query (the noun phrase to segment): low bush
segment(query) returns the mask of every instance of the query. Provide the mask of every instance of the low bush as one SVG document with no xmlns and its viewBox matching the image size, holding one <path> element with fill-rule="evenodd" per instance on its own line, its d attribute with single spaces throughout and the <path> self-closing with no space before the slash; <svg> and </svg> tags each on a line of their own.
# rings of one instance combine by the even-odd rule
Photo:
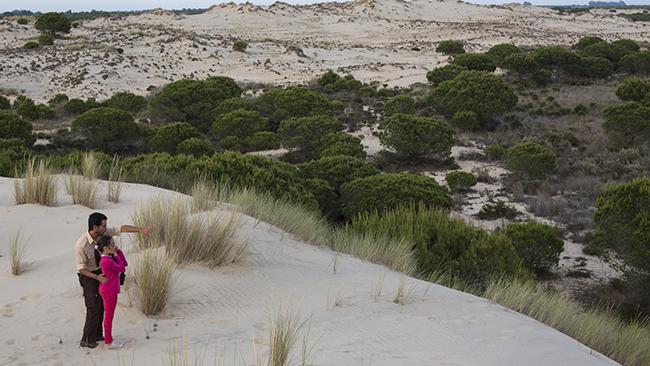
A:
<svg viewBox="0 0 650 366">
<path fill-rule="evenodd" d="M 37 138 L 32 134 L 32 122 L 26 121 L 18 115 L 8 111 L 0 110 L 0 135 L 2 139 L 19 139 L 24 143 L 26 147 L 31 147 Z"/>
<path fill-rule="evenodd" d="M 153 129 L 151 134 L 146 141 L 147 145 L 154 151 L 165 152 L 172 154 L 176 153 L 177 151 L 178 144 L 190 138 L 201 138 L 202 136 L 201 132 L 196 128 L 190 124 L 185 122 L 177 122 L 158 127 Z"/>
<path fill-rule="evenodd" d="M 12 138 L 10 139 L 0 139 L 0 176 L 8 177 L 12 177 L 21 166 L 33 152 L 26 147 L 22 139 Z"/>
<path fill-rule="evenodd" d="M 516 73 L 521 75 L 532 74 L 538 69 L 538 65 L 534 58 L 531 55 L 522 53 L 514 53 L 505 57 L 499 66 L 505 69 Z"/>
<path fill-rule="evenodd" d="M 245 52 L 248 46 L 248 43 L 240 40 L 236 40 L 238 41 L 234 41 L 232 47 L 233 50 L 239 52 Z"/>
<path fill-rule="evenodd" d="M 507 43 L 502 44 L 498 44 L 491 47 L 485 54 L 490 57 L 494 62 L 497 66 L 502 67 L 501 66 L 506 58 L 512 55 L 521 53 L 521 50 L 517 46 Z"/>
<path fill-rule="evenodd" d="M 619 60 L 618 64 L 621 70 L 629 73 L 640 74 L 650 74 L 650 50 L 646 50 L 638 52 L 630 53 L 626 55 Z"/>
<path fill-rule="evenodd" d="M 212 126 L 212 132 L 217 139 L 221 139 L 230 136 L 234 136 L 243 139 L 252 135 L 257 132 L 269 129 L 268 120 L 259 113 L 255 111 L 250 111 L 242 109 L 237 109 L 237 110 L 221 115 L 215 120 Z"/>
<path fill-rule="evenodd" d="M 384 116 L 388 117 L 392 115 L 400 113 L 405 114 L 413 114 L 416 109 L 416 105 L 415 101 L 410 95 L 401 94 L 391 98 L 385 103 L 383 108 Z"/>
<path fill-rule="evenodd" d="M 210 155 L 214 154 L 215 150 L 206 139 L 197 137 L 193 137 L 184 140 L 176 146 L 176 153 L 181 154 L 191 155 L 197 157 L 205 155 Z"/>
<path fill-rule="evenodd" d="M 505 218 L 511 220 L 515 218 L 520 213 L 512 206 L 507 204 L 502 201 L 496 201 L 498 202 L 493 202 L 483 205 L 477 215 L 480 219 L 485 220 L 493 220 Z"/>
<path fill-rule="evenodd" d="M 39 48 L 40 44 L 36 41 L 27 41 L 23 46 L 23 48 L 28 49 L 32 49 Z"/>
<path fill-rule="evenodd" d="M 276 131 L 281 121 L 290 118 L 297 118 L 310 116 L 325 115 L 333 117 L 339 116 L 343 111 L 343 103 L 339 101 L 331 100 L 325 95 L 306 88 L 296 87 L 285 88 L 287 89 L 277 88 L 271 89 L 260 96 L 255 100 L 258 111 L 264 116 L 269 119 L 271 130 Z"/>
<path fill-rule="evenodd" d="M 513 223 L 507 226 L 505 233 L 512 243 L 518 255 L 523 261 L 527 268 L 534 272 L 546 271 L 556 266 L 560 258 L 560 255 L 564 248 L 564 244 L 557 231 L 554 227 L 535 222 L 528 222 L 524 223 Z"/>
<path fill-rule="evenodd" d="M 340 192 L 341 186 L 346 183 L 350 182 L 355 179 L 379 174 L 377 168 L 370 163 L 355 157 L 338 155 L 338 156 L 323 157 L 317 160 L 313 160 L 298 166 L 302 174 L 307 178 L 314 178 L 321 179 L 329 183 L 335 192 Z"/>
<path fill-rule="evenodd" d="M 451 64 L 457 65 L 465 68 L 469 70 L 492 72 L 496 70 L 496 64 L 492 57 L 482 53 L 464 53 L 455 56 L 451 62 Z"/>
<path fill-rule="evenodd" d="M 147 100 L 142 96 L 134 94 L 130 92 L 120 92 L 113 94 L 110 98 L 103 102 L 104 106 L 109 108 L 118 109 L 134 114 L 136 114 L 144 110 L 147 105 Z"/>
<path fill-rule="evenodd" d="M 54 40 L 51 36 L 47 35 L 42 35 L 38 37 L 38 42 L 40 46 L 45 46 L 52 45 L 54 44 Z"/>
<path fill-rule="evenodd" d="M 427 72 L 426 76 L 428 81 L 435 86 L 445 81 L 454 79 L 457 76 L 464 71 L 467 71 L 468 69 L 462 66 L 455 64 L 451 64 L 436 68 L 435 68 Z"/>
<path fill-rule="evenodd" d="M 461 54 L 465 52 L 464 46 L 462 42 L 454 40 L 447 40 L 440 42 L 436 48 L 436 52 L 443 53 L 449 55 L 454 55 Z"/>
<path fill-rule="evenodd" d="M 547 148 L 537 143 L 530 141 L 517 144 L 508 151 L 507 168 L 515 175 L 530 179 L 543 179 L 547 176 L 554 173 L 556 168 L 556 158 L 554 153 Z"/>
<path fill-rule="evenodd" d="M 461 171 L 454 171 L 447 174 L 445 178 L 447 182 L 449 189 L 453 192 L 461 192 L 469 190 L 472 187 L 477 184 L 477 179 L 473 174 Z"/>
<path fill-rule="evenodd" d="M 618 86 L 616 90 L 616 94 L 618 98 L 624 101 L 632 101 L 641 102 L 650 92 L 650 83 L 648 80 L 636 77 L 628 77 Z"/>
<path fill-rule="evenodd" d="M 427 205 L 449 209 L 452 205 L 452 200 L 446 189 L 440 186 L 431 178 L 407 173 L 381 174 L 357 179 L 345 184 L 341 188 L 342 202 L 344 206 L 342 212 L 348 219 L 360 213 L 376 210 L 380 212 L 405 204 L 423 202 Z"/>
<path fill-rule="evenodd" d="M 629 102 L 624 104 L 614 105 L 607 107 L 604 111 L 604 120 L 603 127 L 611 140 L 615 145 L 622 146 L 628 146 L 636 144 L 646 144 L 650 138 L 650 107 L 636 102 Z"/>
<path fill-rule="evenodd" d="M 379 137 L 383 145 L 393 149 L 400 155 L 408 159 L 427 154 L 433 154 L 441 156 L 445 159 L 451 152 L 451 148 L 455 141 L 454 131 L 446 123 L 430 118 L 404 114 L 395 114 L 383 120 L 380 124 L 382 131 Z"/>
<path fill-rule="evenodd" d="M 67 101 L 63 108 L 64 112 L 68 115 L 76 115 L 81 114 L 91 109 L 99 107 L 98 103 L 94 99 L 90 98 L 86 101 L 76 98 L 74 98 Z"/>
<path fill-rule="evenodd" d="M 593 44 L 602 42 L 606 42 L 605 40 L 599 37 L 595 36 L 585 36 L 580 39 L 574 46 L 575 49 L 582 50 Z"/>
<path fill-rule="evenodd" d="M 136 141 L 140 138 L 140 129 L 129 113 L 118 109 L 106 108 L 95 108 L 83 113 L 72 122 L 72 131 L 81 135 L 85 140 L 87 145 L 91 148 L 98 148 L 106 152 L 112 153 L 123 152 L 126 146 Z"/>
<path fill-rule="evenodd" d="M 12 108 L 11 103 L 8 98 L 4 97 L 5 96 L 0 95 L 0 110 L 8 110 Z"/>
<path fill-rule="evenodd" d="M 59 105 L 66 103 L 69 99 L 67 95 L 63 93 L 57 93 L 56 95 L 49 99 L 48 104 L 52 108 Z"/>
<path fill-rule="evenodd" d="M 25 18 L 18 18 L 17 21 L 17 23 L 21 25 L 25 25 L 29 23 L 29 19 Z"/>
<path fill-rule="evenodd" d="M 461 111 L 454 113 L 451 119 L 451 125 L 462 130 L 467 131 L 475 131 L 479 130 L 481 126 L 480 125 L 476 113 L 471 111 Z"/>
<path fill-rule="evenodd" d="M 343 155 L 364 159 L 366 158 L 366 153 L 360 139 L 344 132 L 338 132 L 334 133 L 331 133 L 323 137 L 323 145 L 319 153 L 319 157 Z"/>
<path fill-rule="evenodd" d="M 496 144 L 490 144 L 492 145 L 487 145 L 485 148 L 485 153 L 488 159 L 491 160 L 501 160 L 505 158 L 507 154 L 506 150 L 503 146 Z"/>
<path fill-rule="evenodd" d="M 277 149 L 281 146 L 279 137 L 276 133 L 269 131 L 260 131 L 256 132 L 251 136 L 246 137 L 244 141 L 245 145 L 250 149 L 254 151 L 268 150 Z"/>
<path fill-rule="evenodd" d="M 327 135 L 341 131 L 344 125 L 337 119 L 333 117 L 325 115 L 312 116 L 297 118 L 292 118 L 282 121 L 278 130 L 278 134 L 284 147 L 289 148 L 297 148 L 308 157 L 312 158 L 317 157 L 321 149 L 325 147 L 324 143 L 324 139 Z"/>
</svg>

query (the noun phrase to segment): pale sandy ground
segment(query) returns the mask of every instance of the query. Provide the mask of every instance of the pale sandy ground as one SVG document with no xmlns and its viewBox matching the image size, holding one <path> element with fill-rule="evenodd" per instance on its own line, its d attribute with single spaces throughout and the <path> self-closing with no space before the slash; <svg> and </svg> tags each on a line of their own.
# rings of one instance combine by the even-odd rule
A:
<svg viewBox="0 0 650 366">
<path fill-rule="evenodd" d="M 447 62 L 448 57 L 435 52 L 436 43 L 446 39 L 463 39 L 469 51 L 483 51 L 497 43 L 510 42 L 524 46 L 551 44 L 571 44 L 584 35 L 597 35 L 608 39 L 629 38 L 640 41 L 650 39 L 650 24 L 639 22 L 635 23 L 602 11 L 579 15 L 558 15 L 554 10 L 518 5 L 496 6 L 490 7 L 448 0 L 437 1 L 421 0 L 358 0 L 350 2 L 297 6 L 281 3 L 260 7 L 249 4 L 218 4 L 203 14 L 183 16 L 160 10 L 137 16 L 102 18 L 85 22 L 53 46 L 34 50 L 24 50 L 21 45 L 38 35 L 32 25 L 19 25 L 14 21 L 0 20 L 0 47 L 2 54 L 0 65 L 0 85 L 7 90 L 13 89 L 41 101 L 63 91 L 72 97 L 94 97 L 102 99 L 117 91 L 127 90 L 144 95 L 150 86 L 160 86 L 174 80 L 223 74 L 242 82 L 249 81 L 286 85 L 306 82 L 330 68 L 342 73 L 349 72 L 362 81 L 376 81 L 391 86 L 408 86 L 415 82 L 425 82 L 426 70 Z M 245 53 L 232 51 L 232 42 L 236 39 L 246 40 L 250 45 Z M 304 54 L 298 55 L 294 47 L 300 48 Z"/>
<path fill-rule="evenodd" d="M 82 293 L 75 274 L 72 251 L 73 243 L 84 230 L 89 208 L 71 204 L 71 197 L 61 196 L 57 207 L 13 204 L 12 179 L 0 178 L 0 345 L 0 364 L 59 365 L 116 365 L 120 357 L 124 364 L 145 365 L 161 364 L 166 350 L 177 337 L 186 340 L 190 354 L 203 352 L 210 361 L 215 351 L 225 355 L 227 365 L 236 364 L 233 356 L 243 357 L 248 365 L 253 364 L 255 350 L 262 358 L 266 355 L 270 315 L 280 306 L 291 307 L 310 320 L 314 365 L 590 365 L 612 365 L 616 363 L 549 327 L 529 318 L 477 297 L 411 278 L 407 278 L 407 287 L 412 289 L 410 301 L 404 306 L 392 303 L 401 274 L 343 255 L 338 256 L 337 274 L 332 272 L 333 252 L 293 240 L 278 229 L 245 216 L 238 233 L 250 243 L 251 254 L 244 263 L 212 271 L 198 266 L 187 266 L 177 271 L 175 291 L 163 315 L 148 319 L 138 309 L 139 302 L 132 280 L 126 281 L 132 290 L 121 293 L 114 328 L 115 337 L 126 341 L 126 348 L 118 353 L 101 349 L 87 350 L 78 347 L 84 312 Z M 120 204 L 103 202 L 100 209 L 109 216 L 109 224 L 127 224 L 136 204 L 158 195 L 176 194 L 145 185 L 126 184 Z M 8 237 L 21 227 L 29 240 L 26 258 L 31 264 L 29 270 L 19 277 L 10 275 L 8 259 Z M 119 240 L 133 263 L 135 258 L 129 236 L 124 234 Z M 370 292 L 385 275 L 382 294 L 375 301 Z"/>
</svg>

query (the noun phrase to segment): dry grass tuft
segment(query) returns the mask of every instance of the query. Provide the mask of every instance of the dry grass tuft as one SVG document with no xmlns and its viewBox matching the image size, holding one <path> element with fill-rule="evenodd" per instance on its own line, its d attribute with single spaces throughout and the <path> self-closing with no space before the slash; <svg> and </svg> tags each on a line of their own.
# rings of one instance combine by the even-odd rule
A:
<svg viewBox="0 0 650 366">
<path fill-rule="evenodd" d="M 71 174 L 66 177 L 65 183 L 66 193 L 72 196 L 74 204 L 82 205 L 91 208 L 97 208 L 98 206 L 97 190 L 98 186 L 96 181 L 99 173 L 99 165 L 93 153 L 91 152 L 86 152 L 82 158 L 82 175 Z"/>
<path fill-rule="evenodd" d="M 38 162 L 38 166 L 36 166 L 36 161 L 33 157 L 28 160 L 24 174 L 21 179 L 14 180 L 14 197 L 17 204 L 39 204 L 47 206 L 55 206 L 57 199 L 57 184 L 50 168 L 48 162 L 42 160 Z M 15 176 L 20 176 L 17 172 Z"/>
<path fill-rule="evenodd" d="M 27 242 L 22 239 L 21 231 L 17 231 L 10 239 L 10 243 L 9 250 L 11 266 L 11 271 L 13 275 L 17 276 L 24 272 L 26 264 L 24 261 L 24 255 L 26 247 Z"/>
<path fill-rule="evenodd" d="M 117 155 L 113 158 L 109 172 L 108 186 L 107 193 L 107 198 L 109 202 L 118 203 L 119 202 L 123 184 L 122 181 L 122 168 L 120 165 L 119 158 Z"/>
<path fill-rule="evenodd" d="M 135 281 L 139 288 L 142 302 L 142 310 L 145 315 L 152 315 L 159 314 L 165 307 L 169 298 L 173 284 L 172 275 L 175 269 L 175 265 L 173 261 L 165 255 L 162 251 L 154 249 L 150 249 L 143 252 L 137 260 L 134 269 L 134 273 Z"/>
<path fill-rule="evenodd" d="M 272 324 L 269 339 L 270 350 L 266 364 L 268 366 L 287 366 L 291 364 L 307 365 L 310 354 L 310 349 L 308 345 L 309 327 L 306 326 L 307 321 L 301 321 L 298 314 L 289 310 L 280 309 L 272 320 Z M 293 355 L 295 346 L 302 333 L 302 345 L 299 359 L 295 363 Z"/>
</svg>

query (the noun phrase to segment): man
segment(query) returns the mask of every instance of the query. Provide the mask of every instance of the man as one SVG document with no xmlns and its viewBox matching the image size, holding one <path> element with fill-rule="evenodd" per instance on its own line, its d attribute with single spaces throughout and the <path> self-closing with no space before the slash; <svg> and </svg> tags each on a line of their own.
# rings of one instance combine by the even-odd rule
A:
<svg viewBox="0 0 650 366">
<path fill-rule="evenodd" d="M 81 236 L 77 241 L 74 249 L 79 282 L 83 289 L 83 293 L 86 309 L 86 317 L 80 347 L 96 348 L 98 341 L 103 341 L 102 320 L 103 322 L 103 304 L 98 290 L 100 283 L 104 283 L 106 279 L 101 273 L 95 247 L 96 240 L 103 235 L 116 236 L 122 233 L 141 233 L 146 236 L 154 228 L 153 224 L 143 228 L 128 225 L 124 225 L 119 228 L 107 228 L 107 217 L 99 212 L 95 212 L 90 215 L 88 219 L 88 231 Z"/>
</svg>

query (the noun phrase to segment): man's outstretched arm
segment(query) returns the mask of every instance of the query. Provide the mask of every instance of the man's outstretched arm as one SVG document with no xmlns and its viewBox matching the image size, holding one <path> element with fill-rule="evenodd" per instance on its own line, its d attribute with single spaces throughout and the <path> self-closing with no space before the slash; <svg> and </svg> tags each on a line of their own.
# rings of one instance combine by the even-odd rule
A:
<svg viewBox="0 0 650 366">
<path fill-rule="evenodd" d="M 151 232 L 155 226 L 155 224 L 151 224 L 143 228 L 130 225 L 122 225 L 120 228 L 120 232 L 123 233 L 141 233 L 146 236 Z"/>
</svg>

